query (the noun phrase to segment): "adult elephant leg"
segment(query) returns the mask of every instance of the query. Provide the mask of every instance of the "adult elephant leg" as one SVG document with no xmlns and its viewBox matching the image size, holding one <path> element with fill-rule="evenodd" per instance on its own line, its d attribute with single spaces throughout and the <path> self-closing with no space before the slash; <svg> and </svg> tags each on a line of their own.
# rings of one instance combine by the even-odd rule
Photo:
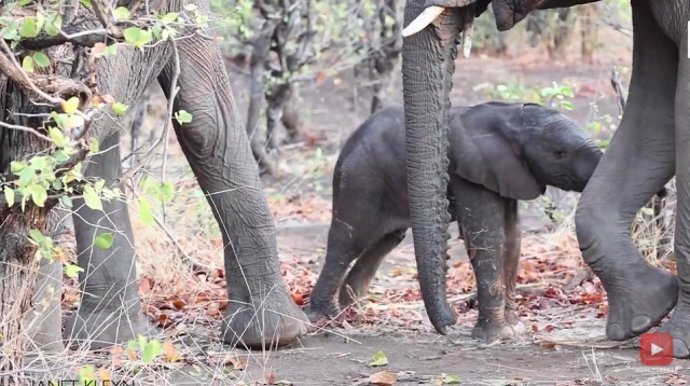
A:
<svg viewBox="0 0 690 386">
<path fill-rule="evenodd" d="M 65 333 L 68 340 L 94 348 L 97 348 L 129 340 L 144 332 L 147 326 L 146 319 L 140 311 L 140 303 L 137 292 L 134 239 L 127 204 L 122 200 L 103 201 L 103 211 L 90 209 L 85 204 L 83 199 L 74 199 L 76 209 L 73 218 L 77 248 L 78 264 L 84 270 L 79 275 L 81 295 L 79 310 L 73 314 L 67 322 Z M 92 157 L 85 170 L 85 177 L 101 177 L 109 187 L 122 173 L 119 145 L 119 135 L 117 132 L 104 140 L 101 145 L 103 152 Z M 106 250 L 94 247 L 94 238 L 103 233 L 111 233 L 114 237 L 112 247 Z"/>
<path fill-rule="evenodd" d="M 681 49 L 675 109 L 676 137 L 676 176 L 677 198 L 675 237 L 674 248 L 677 265 L 679 288 L 680 286 L 679 297 L 675 309 L 669 320 L 659 330 L 671 333 L 674 339 L 673 344 L 674 356 L 678 358 L 690 358 L 690 60 L 686 59 L 688 54 L 687 32 L 684 32 L 685 39 L 680 45 Z"/>
<path fill-rule="evenodd" d="M 174 103 L 175 111 L 186 110 L 193 115 L 192 123 L 181 125 L 174 119 L 173 123 L 183 151 L 211 207 L 223 235 L 225 266 L 229 303 L 222 325 L 222 336 L 225 342 L 235 345 L 241 342 L 248 347 L 263 347 L 268 344 L 283 345 L 293 342 L 306 331 L 306 317 L 293 302 L 281 277 L 276 245 L 276 233 L 274 223 L 260 183 L 258 167 L 252 156 L 246 132 L 238 119 L 240 115 L 235 106 L 228 78 L 223 66 L 224 62 L 216 42 L 197 35 L 178 41 L 180 72 L 178 80 L 179 93 Z M 172 60 L 159 78 L 164 91 L 169 94 L 175 67 Z"/>
<path fill-rule="evenodd" d="M 456 39 L 463 24 L 465 16 L 469 17 L 472 7 L 462 9 L 448 8 L 430 25 L 413 35 L 404 38 L 402 58 L 403 85 L 406 137 L 407 173 L 411 222 L 420 287 L 428 316 L 437 332 L 445 335 L 446 327 L 456 323 L 456 316 L 448 304 L 446 294 L 446 251 L 448 237 L 447 227 L 450 219 L 446 194 L 449 179 L 447 154 L 448 138 L 447 111 L 449 107 L 449 92 L 452 87 L 452 77 L 457 50 Z M 425 2 L 408 0 L 405 7 L 405 24 L 409 25 L 421 12 Z"/>
<path fill-rule="evenodd" d="M 665 36 L 652 17 L 647 0 L 632 0 L 634 33 L 633 56 L 633 70 L 628 103 L 620 126 L 582 195 L 576 212 L 576 231 L 584 259 L 603 283 L 608 295 L 609 311 L 606 332 L 610 339 L 623 340 L 644 332 L 659 322 L 675 306 L 678 290 L 676 279 L 666 271 L 648 266 L 630 238 L 630 227 L 636 213 L 674 174 L 674 110 L 678 53 L 675 44 Z"/>
</svg>

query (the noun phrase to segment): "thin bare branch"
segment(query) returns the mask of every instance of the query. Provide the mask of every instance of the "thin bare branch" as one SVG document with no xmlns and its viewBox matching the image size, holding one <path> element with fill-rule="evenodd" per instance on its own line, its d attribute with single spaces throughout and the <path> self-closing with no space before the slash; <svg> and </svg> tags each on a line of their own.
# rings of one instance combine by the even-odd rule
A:
<svg viewBox="0 0 690 386">
<path fill-rule="evenodd" d="M 48 137 L 42 134 L 35 129 L 30 127 L 10 124 L 0 121 L 0 127 L 2 127 L 8 129 L 26 132 L 31 134 L 39 138 L 47 141 L 52 142 L 52 140 Z"/>
</svg>

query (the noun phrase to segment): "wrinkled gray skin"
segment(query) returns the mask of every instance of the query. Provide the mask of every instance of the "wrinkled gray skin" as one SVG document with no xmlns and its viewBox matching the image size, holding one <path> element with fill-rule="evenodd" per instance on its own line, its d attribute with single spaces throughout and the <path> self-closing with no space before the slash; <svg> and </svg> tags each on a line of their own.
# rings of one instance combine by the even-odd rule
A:
<svg viewBox="0 0 690 386">
<path fill-rule="evenodd" d="M 199 35 L 177 41 L 181 73 L 178 80 L 179 92 L 174 103 L 174 111 L 185 110 L 193 114 L 193 122 L 181 125 L 173 119 L 174 128 L 182 148 L 221 228 L 225 247 L 223 252 L 228 289 L 229 304 L 222 325 L 221 338 L 228 343 L 251 347 L 289 344 L 305 332 L 306 317 L 292 301 L 281 278 L 277 254 L 274 223 L 262 190 L 256 165 L 251 154 L 245 130 L 240 122 L 219 48 L 214 41 Z M 87 344 L 93 348 L 126 341 L 147 330 L 146 318 L 141 312 L 136 283 L 134 238 L 126 204 L 120 201 L 104 202 L 104 212 L 91 210 L 80 199 L 74 201 L 75 213 L 73 217 L 77 241 L 78 263 L 84 270 L 80 275 L 81 303 L 79 309 L 68 322 L 65 333 L 72 342 Z M 142 52 L 121 46 L 116 57 L 101 61 L 98 72 L 99 90 L 130 106 L 137 104 L 149 83 L 157 79 L 168 96 L 174 69 L 173 50 L 170 44 L 159 44 Z M 102 140 L 100 148 L 108 150 L 90 159 L 85 171 L 85 176 L 99 176 L 111 184 L 122 175 L 118 132 Z M 48 347 L 55 346 L 61 337 L 53 316 L 60 309 L 53 306 L 47 311 L 49 315 L 38 321 L 37 338 Z M 116 234 L 112 248 L 105 250 L 92 247 L 95 235 L 107 230 Z M 91 133 L 110 132 L 116 127 L 111 120 L 104 119 L 91 126 Z M 168 1 L 168 11 L 179 10 L 180 2 Z M 120 123 L 127 128 L 132 118 L 128 116 Z M 205 2 L 196 2 L 202 10 L 207 10 Z M 44 271 L 50 273 L 51 267 L 46 267 Z"/>
<path fill-rule="evenodd" d="M 608 293 L 609 311 L 606 333 L 611 340 L 624 340 L 644 332 L 658 324 L 676 305 L 676 310 L 660 329 L 674 336 L 674 357 L 690 358 L 690 165 L 690 153 L 687 148 L 690 138 L 690 62 L 688 58 L 687 23 L 690 18 L 690 3 L 686 0 L 632 0 L 633 20 L 633 68 L 628 102 L 619 128 L 616 132 L 605 155 L 581 197 L 576 216 L 577 234 L 584 259 L 602 281 Z M 445 269 L 446 217 L 440 216 L 446 206 L 443 173 L 447 161 L 443 148 L 447 145 L 445 119 L 454 64 L 456 39 L 468 16 L 482 13 L 489 0 L 410 0 L 406 2 L 405 26 L 427 6 L 435 4 L 449 7 L 437 20 L 418 33 L 403 40 L 403 83 L 406 118 L 408 169 L 411 215 L 421 287 L 430 320 L 440 333 L 455 322 L 455 317 L 446 300 L 445 285 L 439 278 Z M 648 266 L 631 241 L 630 226 L 636 213 L 675 173 L 678 190 L 675 248 L 678 270 L 678 278 L 663 270 Z M 532 10 L 581 4 L 592 0 L 496 0 L 492 3 L 498 28 L 504 30 L 511 28 Z"/>
<path fill-rule="evenodd" d="M 488 341 L 512 337 L 521 328 L 515 313 L 514 295 L 520 244 L 517 210 L 517 200 L 531 200 L 541 195 L 547 185 L 578 192 L 583 190 L 603 153 L 569 118 L 557 112 L 536 104 L 514 104 L 491 102 L 467 108 L 451 108 L 449 117 L 450 145 L 448 150 L 450 182 L 447 188 L 451 221 L 458 221 L 478 283 L 479 319 L 473 331 L 474 337 Z M 312 321 L 338 314 L 334 299 L 339 290 L 339 305 L 346 306 L 367 294 L 368 287 L 383 259 L 403 238 L 410 225 L 409 200 L 407 188 L 405 145 L 404 112 L 401 107 L 389 107 L 373 115 L 354 132 L 345 144 L 335 167 L 333 183 L 333 216 L 329 232 L 326 260 L 310 299 L 307 314 Z M 347 272 L 354 259 L 355 265 Z"/>
</svg>

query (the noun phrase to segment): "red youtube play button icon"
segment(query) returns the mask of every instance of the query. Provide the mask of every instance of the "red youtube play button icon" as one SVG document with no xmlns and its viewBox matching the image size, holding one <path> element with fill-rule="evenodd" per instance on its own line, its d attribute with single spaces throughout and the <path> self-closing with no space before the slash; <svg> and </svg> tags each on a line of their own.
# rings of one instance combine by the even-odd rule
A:
<svg viewBox="0 0 690 386">
<path fill-rule="evenodd" d="M 667 366 L 673 361 L 673 340 L 670 334 L 662 332 L 657 333 L 646 333 L 641 335 L 640 344 L 640 359 L 643 364 L 650 366 Z"/>
</svg>

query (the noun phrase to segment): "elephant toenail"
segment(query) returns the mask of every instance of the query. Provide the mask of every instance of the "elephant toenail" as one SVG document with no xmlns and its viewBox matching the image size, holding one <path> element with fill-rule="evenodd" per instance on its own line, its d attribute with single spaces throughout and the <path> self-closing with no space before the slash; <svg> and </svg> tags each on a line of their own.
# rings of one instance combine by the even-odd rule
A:
<svg viewBox="0 0 690 386">
<path fill-rule="evenodd" d="M 676 358 L 686 358 L 690 357 L 690 351 L 684 341 L 683 341 L 679 339 L 673 339 L 673 356 Z"/>
<path fill-rule="evenodd" d="M 641 315 L 637 315 L 639 316 L 634 317 L 631 324 L 633 332 L 639 333 L 643 332 L 647 330 L 651 327 L 652 322 L 650 318 L 646 316 Z"/>
<path fill-rule="evenodd" d="M 621 324 L 615 323 L 610 323 L 607 327 L 607 337 L 612 340 L 624 340 L 626 337 L 624 331 L 620 325 Z"/>
</svg>

